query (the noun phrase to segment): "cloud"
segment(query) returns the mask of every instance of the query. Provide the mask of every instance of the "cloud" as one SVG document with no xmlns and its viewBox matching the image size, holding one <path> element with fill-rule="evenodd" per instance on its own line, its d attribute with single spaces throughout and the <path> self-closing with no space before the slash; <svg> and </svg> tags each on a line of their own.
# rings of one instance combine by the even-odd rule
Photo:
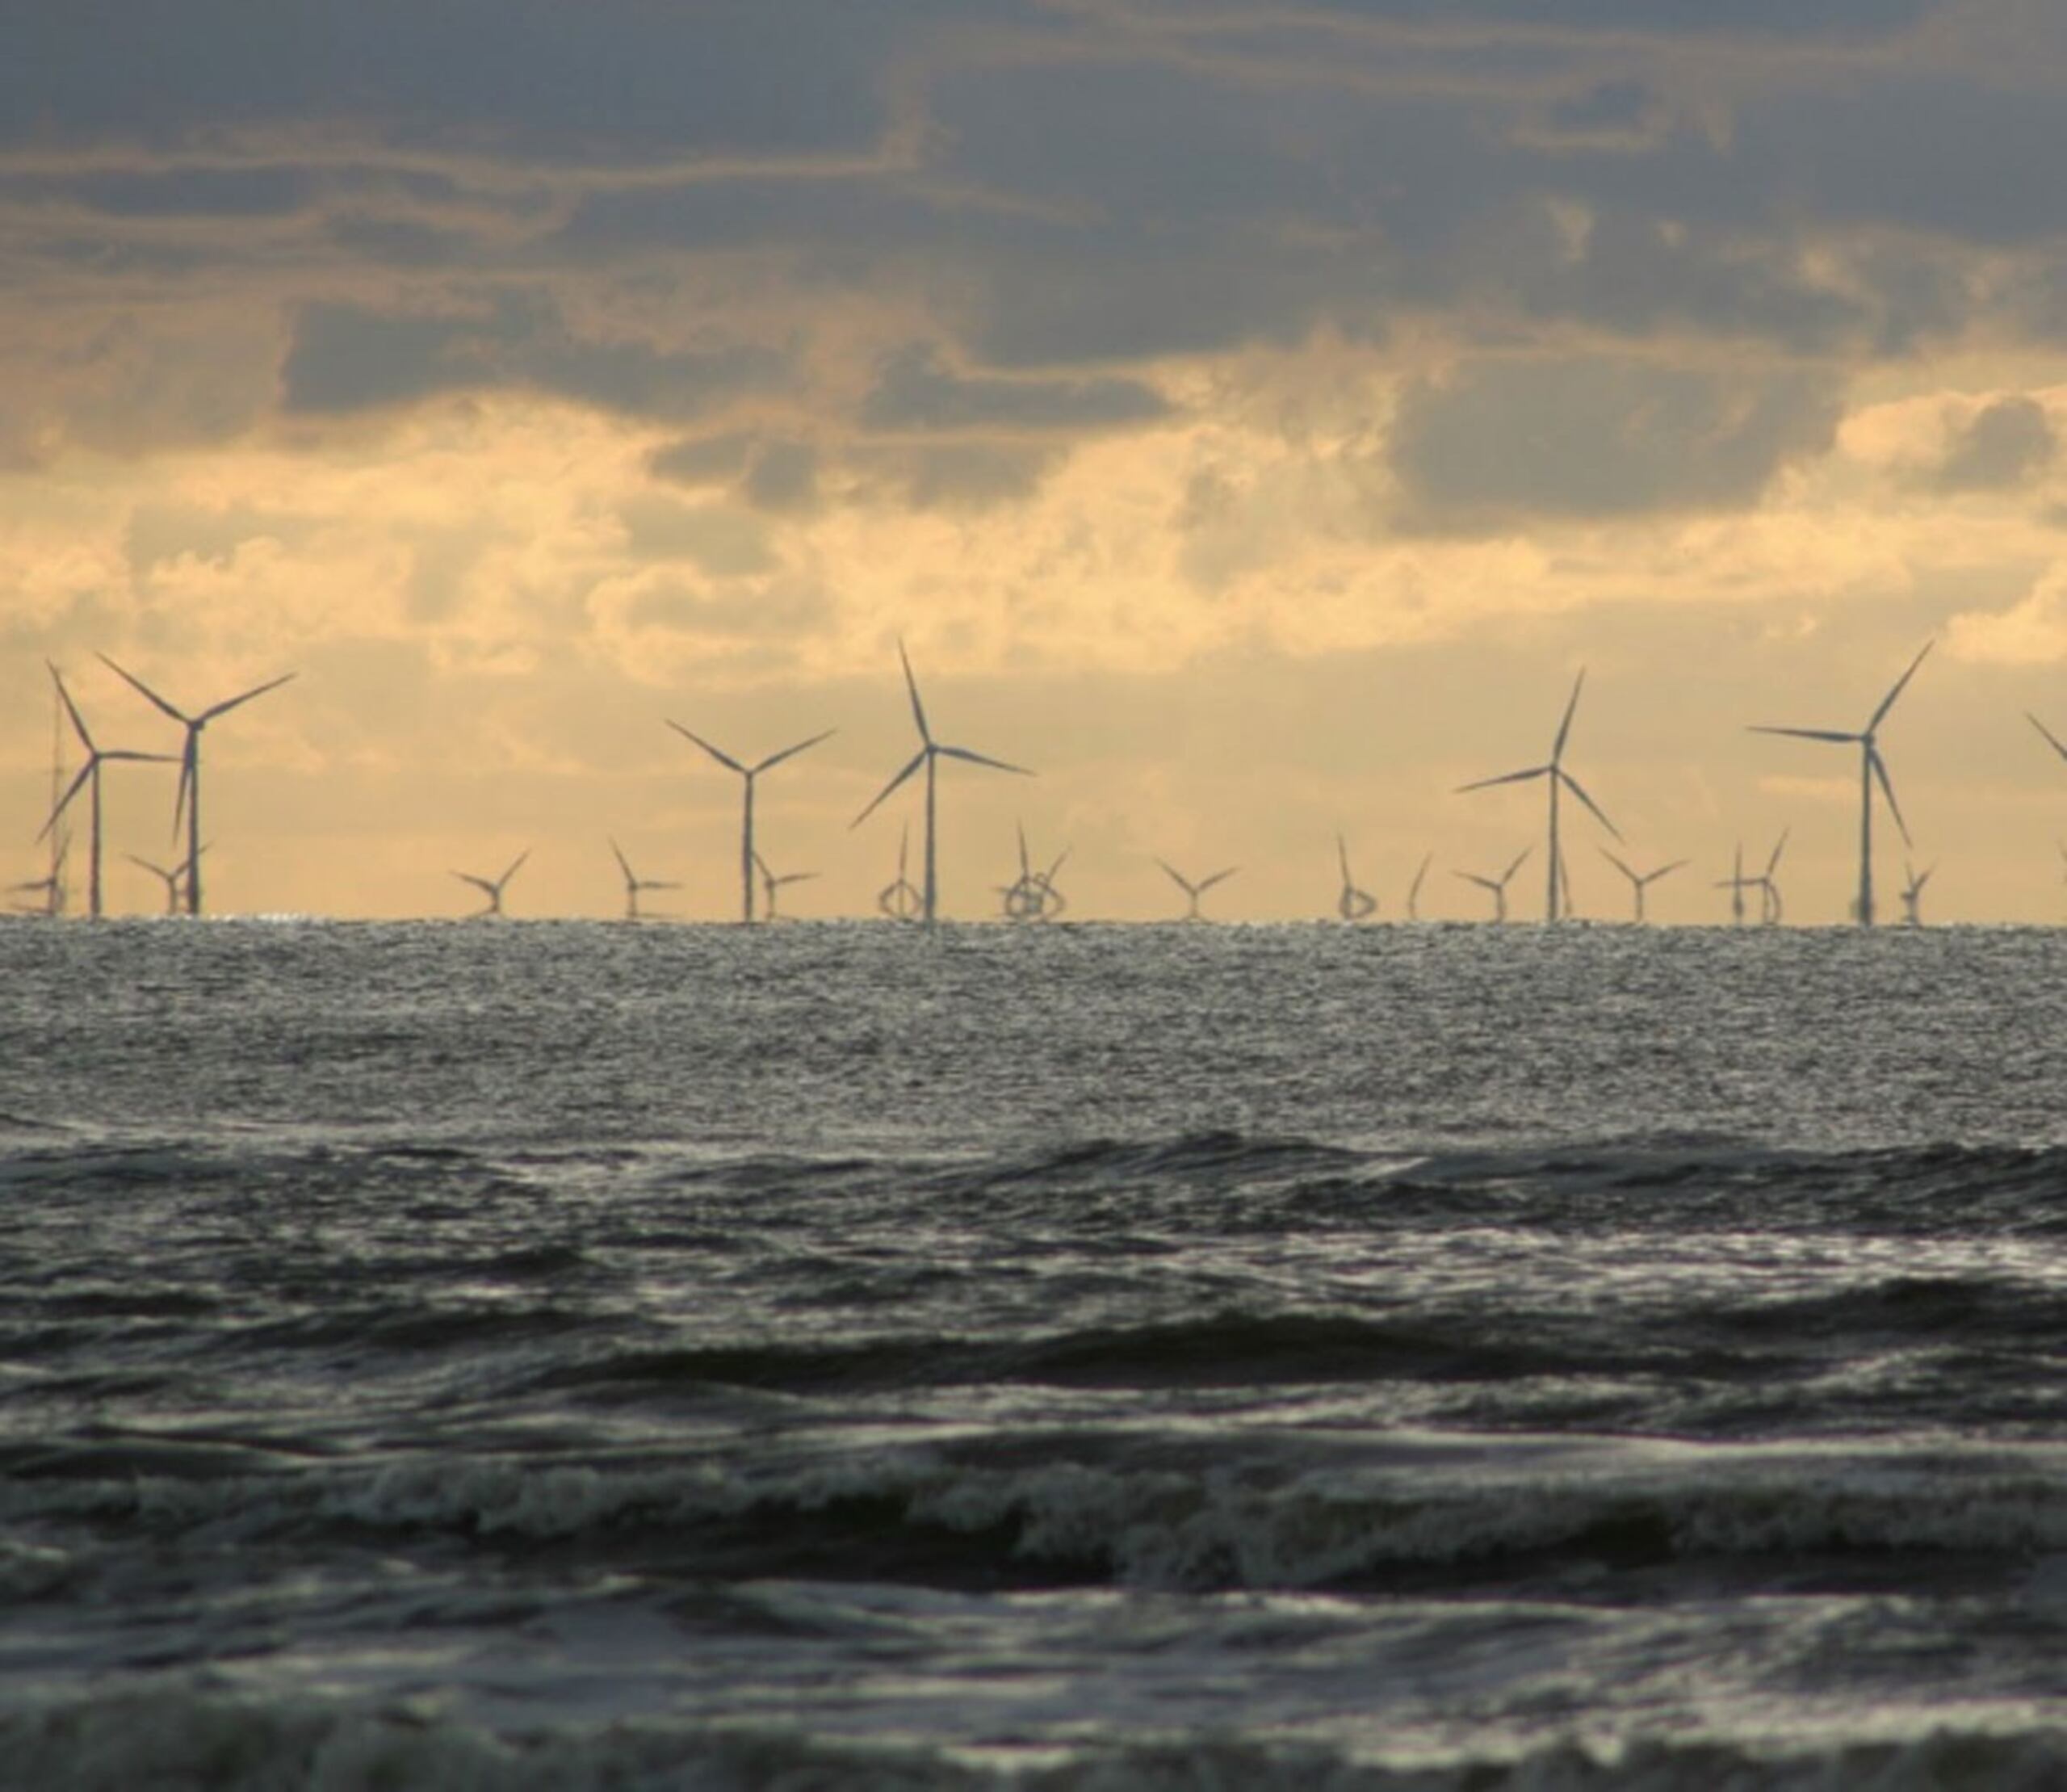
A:
<svg viewBox="0 0 2067 1792">
<path fill-rule="evenodd" d="M 1968 611 L 1952 616 L 1947 627 L 1948 649 L 1955 658 L 1973 663 L 2018 666 L 2052 665 L 2067 660 L 2067 564 L 2057 564 L 2047 569 L 2021 599 L 2002 611 Z"/>
<path fill-rule="evenodd" d="M 669 350 L 635 339 L 578 336 L 564 324 L 555 304 L 534 293 L 504 292 L 485 305 L 455 312 L 388 311 L 343 304 L 312 303 L 298 311 L 281 376 L 285 410 L 304 415 L 343 415 L 462 391 L 515 387 L 584 402 L 631 417 L 680 419 L 698 416 L 736 394 L 774 385 L 784 371 L 782 355 L 749 342 L 706 350 Z"/>
<path fill-rule="evenodd" d="M 1391 439 L 1391 464 L 1403 493 L 1405 519 L 1434 527 L 1527 516 L 1600 518 L 1652 512 L 1749 506 L 1789 460 L 1823 451 L 1833 442 L 1840 408 L 1834 380 L 1790 371 L 1732 374 L 1620 360 L 1489 359 L 1466 364 L 1445 378 L 1416 380 L 1404 391 Z"/>
<path fill-rule="evenodd" d="M 1943 493 L 2001 490 L 2021 484 L 2051 460 L 2057 447 L 2057 439 L 2044 407 L 2029 397 L 2019 395 L 1996 400 L 1977 412 L 1952 437 L 1943 459 L 1930 477 L 1931 485 Z"/>
<path fill-rule="evenodd" d="M 631 497 L 619 508 L 618 517 L 624 527 L 629 552 L 639 560 L 687 560 L 715 578 L 734 578 L 768 572 L 779 564 L 765 525 L 753 514 L 723 502 L 685 505 L 654 493 Z"/>
<path fill-rule="evenodd" d="M 860 421 L 867 430 L 888 433 L 976 434 L 1089 430 L 1157 422 L 1170 415 L 1171 406 L 1155 389 L 1137 380 L 1118 379 L 1007 379 L 961 376 L 941 367 L 937 350 L 914 344 L 888 357 L 861 407 Z"/>
</svg>

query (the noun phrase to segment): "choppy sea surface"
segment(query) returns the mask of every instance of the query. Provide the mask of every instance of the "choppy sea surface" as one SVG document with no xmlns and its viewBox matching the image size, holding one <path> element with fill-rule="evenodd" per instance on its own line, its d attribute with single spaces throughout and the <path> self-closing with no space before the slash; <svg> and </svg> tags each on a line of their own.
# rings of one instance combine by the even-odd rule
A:
<svg viewBox="0 0 2067 1792">
<path fill-rule="evenodd" d="M 73 1787 L 1646 1788 L 2058 1786 L 2067 1770 L 2067 935 L 2039 930 L 1644 930 L 1618 927 L 681 926 L 21 921 L 0 938 L 0 1785 Z"/>
</svg>

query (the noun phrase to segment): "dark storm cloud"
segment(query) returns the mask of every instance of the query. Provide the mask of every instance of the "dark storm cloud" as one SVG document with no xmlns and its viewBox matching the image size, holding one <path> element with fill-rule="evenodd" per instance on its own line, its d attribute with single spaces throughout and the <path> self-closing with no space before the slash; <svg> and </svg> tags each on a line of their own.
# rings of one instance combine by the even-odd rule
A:
<svg viewBox="0 0 2067 1792">
<path fill-rule="evenodd" d="M 1118 379 L 1006 379 L 964 377 L 941 367 L 935 349 L 913 344 L 887 359 L 861 409 L 861 422 L 868 429 L 883 432 L 977 433 L 1093 430 L 1155 422 L 1168 416 L 1171 408 L 1158 392 L 1136 380 Z"/>
<path fill-rule="evenodd" d="M 1840 412 L 1835 380 L 1792 372 L 1715 374 L 1624 362 L 1499 360 L 1467 366 L 1446 381 L 1418 383 L 1405 393 L 1392 437 L 1392 466 L 1407 502 L 1407 521 L 1432 527 L 1540 514 L 1598 518 L 1651 510 L 1726 508 L 1750 504 L 1788 460 L 1829 447 Z"/>
<path fill-rule="evenodd" d="M 341 304 L 312 304 L 298 313 L 282 375 L 284 405 L 293 413 L 338 414 L 408 402 L 445 392 L 505 386 L 524 387 L 639 418 L 691 418 L 732 395 L 772 385 L 783 371 L 781 357 L 751 344 L 702 351 L 663 350 L 647 342 L 580 337 L 568 329 L 553 307 L 532 294 L 505 294 L 484 309 L 459 314 L 394 313 Z"/>
<path fill-rule="evenodd" d="M 1269 19 L 1275 16 L 1332 18 L 1344 22 L 1411 23 L 1426 26 L 1516 26 L 1543 31 L 1662 35 L 1679 37 L 1753 36 L 1780 38 L 1876 37 L 1897 33 L 1944 7 L 1947 0 L 1183 0 L 1183 8 L 1198 14 Z M 1176 0 L 1162 0 L 1164 10 L 1178 10 Z"/>
<path fill-rule="evenodd" d="M 1021 502 L 1032 496 L 1061 459 L 1060 451 L 1052 447 L 992 442 L 962 443 L 857 448 L 849 458 L 862 484 L 857 496 L 895 502 L 912 509 L 950 512 L 979 512 Z"/>
<path fill-rule="evenodd" d="M 2045 409 L 2028 397 L 2016 396 L 1997 401 L 1980 411 L 1954 439 L 1945 457 L 1929 481 L 1937 489 L 1946 492 L 1998 490 L 2017 485 L 2050 461 L 2057 448 L 2057 439 Z"/>
</svg>

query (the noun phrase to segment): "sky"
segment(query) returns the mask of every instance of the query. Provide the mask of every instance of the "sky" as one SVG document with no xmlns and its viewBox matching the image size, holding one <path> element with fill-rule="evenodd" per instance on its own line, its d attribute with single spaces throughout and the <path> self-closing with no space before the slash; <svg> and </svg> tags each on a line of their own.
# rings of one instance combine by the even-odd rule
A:
<svg viewBox="0 0 2067 1792">
<path fill-rule="evenodd" d="M 1690 860 L 1650 892 L 1654 920 L 1716 922 L 1737 845 L 1758 866 L 1783 832 L 1788 919 L 1841 923 L 1857 872 L 1856 749 L 1750 732 L 1752 724 L 1855 730 L 1930 643 L 1880 737 L 1935 921 L 2066 920 L 2067 767 L 2025 717 L 2067 723 L 2067 8 L 2037 0 L 78 0 L 17 11 L 0 57 L 0 881 L 41 875 L 57 665 L 101 745 L 173 751 L 178 734 L 96 656 L 192 708 L 291 671 L 295 681 L 216 723 L 203 743 L 212 909 L 372 917 L 463 914 L 467 886 L 529 848 L 510 913 L 608 916 L 623 905 L 610 838 L 688 919 L 736 911 L 740 786 L 666 722 L 752 761 L 831 728 L 761 787 L 758 837 L 796 915 L 865 915 L 920 819 L 916 783 L 849 825 L 916 745 L 897 654 L 906 645 L 937 737 L 1035 772 L 942 768 L 943 910 L 993 915 L 1021 823 L 1081 916 L 1147 920 L 1181 911 L 1158 856 L 1196 876 L 1239 865 L 1207 909 L 1230 921 L 1331 914 L 1338 831 L 1387 919 L 1427 854 L 1426 917 L 1488 913 L 1459 871 L 1493 872 L 1533 843 L 1516 912 L 1540 910 L 1543 787 L 1456 787 L 1545 759 L 1574 678 L 1587 674 L 1566 762 L 1623 837 L 1568 809 L 1566 854 L 1583 914 L 1629 912 L 1609 847 L 1638 868 Z M 110 907 L 149 913 L 161 888 L 124 856 L 172 856 L 170 770 L 115 765 L 107 778 Z M 1888 904 L 1906 850 L 1881 810 L 1876 880 Z"/>
</svg>

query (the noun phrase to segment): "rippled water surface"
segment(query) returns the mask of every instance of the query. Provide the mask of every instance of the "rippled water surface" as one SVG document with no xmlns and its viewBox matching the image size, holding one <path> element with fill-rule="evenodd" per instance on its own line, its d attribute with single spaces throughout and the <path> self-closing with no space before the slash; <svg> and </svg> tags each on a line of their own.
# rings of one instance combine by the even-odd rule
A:
<svg viewBox="0 0 2067 1792">
<path fill-rule="evenodd" d="M 2067 1649 L 2067 938 L 2045 931 L 1385 928 L 441 925 L 19 922 L 0 939 L 0 1783 L 29 1786 L 1381 1786 L 2051 1785 L 2067 1779 L 2058 1663 Z"/>
</svg>

